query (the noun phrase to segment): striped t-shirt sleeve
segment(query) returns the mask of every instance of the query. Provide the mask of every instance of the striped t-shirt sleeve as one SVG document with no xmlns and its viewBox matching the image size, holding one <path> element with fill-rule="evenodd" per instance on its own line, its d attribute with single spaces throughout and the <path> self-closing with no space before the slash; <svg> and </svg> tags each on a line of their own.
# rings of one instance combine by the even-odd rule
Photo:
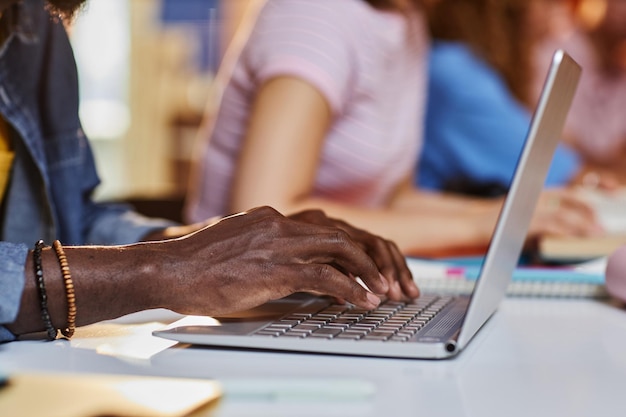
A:
<svg viewBox="0 0 626 417">
<path fill-rule="evenodd" d="M 275 77 L 282 76 L 292 76 L 309 83 L 325 97 L 334 113 L 339 113 L 343 110 L 348 99 L 350 81 L 354 76 L 353 54 L 350 50 L 350 34 L 355 32 L 339 19 L 340 14 L 332 11 L 336 1 L 304 2 L 296 0 L 275 0 L 268 3 L 259 15 L 255 28 L 251 35 L 244 54 L 246 67 L 252 71 L 252 81 L 258 86 Z"/>
</svg>

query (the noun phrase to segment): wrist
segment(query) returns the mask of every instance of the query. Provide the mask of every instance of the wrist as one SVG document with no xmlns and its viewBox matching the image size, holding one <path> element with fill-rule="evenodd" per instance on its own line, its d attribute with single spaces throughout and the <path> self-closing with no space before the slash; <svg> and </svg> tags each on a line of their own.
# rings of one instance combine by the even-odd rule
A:
<svg viewBox="0 0 626 417">
<path fill-rule="evenodd" d="M 84 325 L 103 320 L 112 319 L 127 314 L 147 309 L 160 307 L 157 290 L 162 286 L 159 280 L 159 267 L 154 261 L 155 257 L 150 256 L 149 244 L 107 247 L 65 247 L 65 252 L 72 271 L 76 296 L 76 306 L 79 313 L 77 317 L 77 325 Z"/>
</svg>

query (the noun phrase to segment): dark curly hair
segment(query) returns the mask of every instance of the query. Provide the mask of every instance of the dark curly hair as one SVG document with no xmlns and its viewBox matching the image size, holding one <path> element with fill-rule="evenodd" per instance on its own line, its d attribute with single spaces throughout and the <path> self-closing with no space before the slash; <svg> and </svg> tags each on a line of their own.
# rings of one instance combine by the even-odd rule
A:
<svg viewBox="0 0 626 417">
<path fill-rule="evenodd" d="M 54 15 L 66 20 L 73 18 L 77 11 L 83 7 L 87 0 L 46 0 L 47 5 L 47 9 Z"/>
<path fill-rule="evenodd" d="M 422 0 L 409 0 L 405 1 L 397 0 L 363 0 L 372 6 L 378 9 L 387 10 L 396 10 L 400 9 L 400 4 L 416 8 L 420 8 L 424 5 Z"/>
</svg>

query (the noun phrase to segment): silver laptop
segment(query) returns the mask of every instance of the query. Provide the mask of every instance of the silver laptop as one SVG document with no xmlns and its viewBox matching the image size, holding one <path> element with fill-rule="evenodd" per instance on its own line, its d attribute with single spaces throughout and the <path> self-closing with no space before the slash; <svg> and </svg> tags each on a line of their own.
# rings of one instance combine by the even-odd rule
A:
<svg viewBox="0 0 626 417">
<path fill-rule="evenodd" d="M 331 298 L 299 293 L 239 314 L 226 317 L 208 318 L 206 324 L 192 323 L 186 318 L 152 334 L 185 343 L 221 347 L 402 358 L 431 359 L 446 358 L 459 354 L 496 310 L 503 297 L 519 257 L 527 232 L 528 227 L 564 124 L 581 72 L 579 65 L 564 52 L 559 50 L 555 54 L 516 169 L 509 192 L 497 223 L 479 278 L 471 295 L 454 297 L 426 294 L 410 302 L 385 302 L 375 310 L 366 311 L 351 305 L 336 305 Z"/>
</svg>

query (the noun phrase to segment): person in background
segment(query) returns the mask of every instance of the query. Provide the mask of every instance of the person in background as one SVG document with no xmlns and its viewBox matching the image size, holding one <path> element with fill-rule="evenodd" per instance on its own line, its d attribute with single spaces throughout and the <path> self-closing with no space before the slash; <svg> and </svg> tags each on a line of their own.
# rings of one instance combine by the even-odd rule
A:
<svg viewBox="0 0 626 417">
<path fill-rule="evenodd" d="M 532 99 L 533 53 L 537 43 L 545 35 L 547 22 L 540 10 L 542 0 L 468 0 L 460 2 L 455 0 L 439 0 L 429 9 L 428 20 L 433 42 L 429 60 L 429 78 L 424 143 L 415 175 L 415 183 L 426 189 L 447 191 L 488 197 L 506 193 L 530 124 L 530 109 L 534 108 L 536 100 Z M 546 182 L 548 187 L 562 187 L 572 183 L 581 168 L 578 155 L 566 145 L 562 144 L 557 148 Z M 545 79 L 547 66 L 540 77 Z"/>
<path fill-rule="evenodd" d="M 243 46 L 231 51 L 218 75 L 223 91 L 218 112 L 206 126 L 205 145 L 191 188 L 186 210 L 189 221 L 236 212 L 245 207 L 269 204 L 288 214 L 307 208 L 320 208 L 334 217 L 350 219 L 354 224 L 396 242 L 403 253 L 434 253 L 461 247 L 483 247 L 488 244 L 503 198 L 486 200 L 425 191 L 413 186 L 416 156 L 420 151 L 427 77 L 426 71 L 429 40 L 423 16 L 427 4 L 417 0 L 354 0 L 332 1 L 306 0 L 268 0 L 260 10 Z M 583 235 L 597 233 L 599 228 L 589 207 L 566 191 L 559 190 L 542 196 L 530 230 L 531 238 L 544 233 Z"/>
<path fill-rule="evenodd" d="M 60 330 L 68 339 L 79 326 L 150 308 L 167 308 L 184 314 L 215 315 L 244 310 L 298 291 L 313 291 L 334 296 L 366 308 L 375 308 L 383 294 L 395 300 L 420 295 L 405 262 L 395 244 L 314 210 L 297 212 L 288 218 L 267 206 L 221 219 L 184 226 L 142 217 L 125 207 L 94 203 L 91 196 L 99 181 L 89 144 L 82 131 L 78 115 L 77 72 L 64 24 L 85 0 L 0 0 L 0 186 L 0 342 L 12 341 L 27 334 L 41 332 L 52 341 Z M 360 277 L 372 292 L 365 290 L 354 277 Z"/>
<path fill-rule="evenodd" d="M 551 22 L 553 29 L 539 47 L 537 53 L 536 73 L 540 74 L 548 65 L 548 56 L 551 50 L 558 48 L 565 48 L 584 68 L 579 87 L 566 123 L 565 138 L 569 144 L 579 152 L 585 165 L 595 166 L 596 172 L 589 172 L 596 182 L 598 177 L 617 173 L 622 183 L 626 183 L 624 165 L 626 158 L 626 118 L 623 113 L 626 106 L 626 2 L 622 0 L 551 0 L 553 10 Z M 537 74 L 535 81 L 535 94 L 539 91 L 541 82 Z"/>
</svg>

